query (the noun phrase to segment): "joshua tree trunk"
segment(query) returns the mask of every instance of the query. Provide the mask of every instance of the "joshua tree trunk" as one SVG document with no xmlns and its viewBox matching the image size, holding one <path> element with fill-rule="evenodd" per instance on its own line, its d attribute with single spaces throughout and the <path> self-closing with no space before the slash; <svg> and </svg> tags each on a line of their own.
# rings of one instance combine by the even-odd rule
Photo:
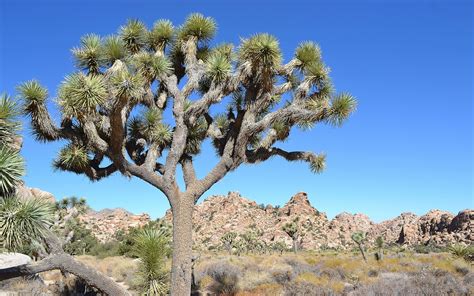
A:
<svg viewBox="0 0 474 296">
<path fill-rule="evenodd" d="M 194 203 L 184 198 L 182 198 L 180 203 L 172 207 L 173 221 L 173 252 L 172 259 L 171 282 L 171 295 L 181 296 L 190 295 L 191 293 L 192 253 L 192 246 L 193 242 L 192 235 L 192 215 L 194 207 Z"/>
<path fill-rule="evenodd" d="M 298 250 L 297 242 L 297 238 L 293 238 L 293 252 L 296 254 Z"/>
<path fill-rule="evenodd" d="M 365 262 L 367 263 L 367 260 L 364 249 L 362 245 L 363 244 L 358 244 L 359 249 Z"/>
</svg>

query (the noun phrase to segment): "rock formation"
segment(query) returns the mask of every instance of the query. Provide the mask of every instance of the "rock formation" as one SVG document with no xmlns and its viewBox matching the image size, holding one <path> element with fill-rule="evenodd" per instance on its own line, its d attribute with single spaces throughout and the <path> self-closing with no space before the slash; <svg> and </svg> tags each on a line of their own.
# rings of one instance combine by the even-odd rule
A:
<svg viewBox="0 0 474 296">
<path fill-rule="evenodd" d="M 369 243 L 373 243 L 378 236 L 382 236 L 387 244 L 393 244 L 397 243 L 409 245 L 426 244 L 446 245 L 457 242 L 468 244 L 473 243 L 474 217 L 474 210 L 468 210 L 462 211 L 456 216 L 448 212 L 437 210 L 433 210 L 424 215 L 420 216 L 410 213 L 403 213 L 396 218 L 379 223 L 375 223 L 363 214 L 356 214 L 342 213 L 329 221 L 326 214 L 312 207 L 306 193 L 300 192 L 293 196 L 290 201 L 280 208 L 269 205 L 265 206 L 260 206 L 255 202 L 241 196 L 236 192 L 229 192 L 227 196 L 211 196 L 195 207 L 194 215 L 194 240 L 196 248 L 205 249 L 221 247 L 220 237 L 228 232 L 234 232 L 241 234 L 252 230 L 262 234 L 260 239 L 268 243 L 283 241 L 290 247 L 291 238 L 281 230 L 284 224 L 297 218 L 301 234 L 299 244 L 306 249 L 333 248 L 353 248 L 353 243 L 350 237 L 353 232 L 360 231 L 366 232 Z M 171 213 L 168 209 L 164 219 L 171 223 Z"/>
<path fill-rule="evenodd" d="M 148 214 L 143 214 L 135 215 L 121 208 L 115 209 L 106 209 L 99 211 L 90 210 L 86 213 L 79 216 L 79 218 L 86 228 L 91 229 L 92 233 L 96 236 L 99 241 L 104 242 L 111 240 L 118 230 L 128 231 L 129 228 L 134 227 L 139 227 L 143 226 L 149 222 L 150 218 Z"/>
</svg>

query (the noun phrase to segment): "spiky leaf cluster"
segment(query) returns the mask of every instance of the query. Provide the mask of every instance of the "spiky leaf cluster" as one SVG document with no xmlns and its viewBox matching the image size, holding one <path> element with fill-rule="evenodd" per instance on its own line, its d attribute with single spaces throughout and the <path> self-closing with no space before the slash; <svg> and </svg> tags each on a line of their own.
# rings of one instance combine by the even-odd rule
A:
<svg viewBox="0 0 474 296">
<path fill-rule="evenodd" d="M 299 227 L 298 226 L 297 221 L 290 221 L 292 222 L 285 223 L 282 228 L 283 231 L 289 235 L 287 236 L 289 236 L 294 239 L 297 235 L 299 231 Z"/>
<path fill-rule="evenodd" d="M 357 105 L 356 99 L 352 95 L 348 93 L 343 93 L 336 96 L 332 99 L 331 104 L 329 111 L 330 113 L 327 121 L 334 125 L 339 126 L 346 120 L 355 109 Z"/>
<path fill-rule="evenodd" d="M 167 45 L 171 44 L 174 36 L 174 27 L 171 21 L 167 20 L 158 20 L 153 26 L 153 27 L 148 34 L 147 39 L 148 44 L 150 48 L 156 51 L 159 50 L 164 50 Z"/>
<path fill-rule="evenodd" d="M 25 102 L 25 112 L 30 113 L 33 109 L 37 109 L 38 107 L 43 105 L 45 101 L 48 96 L 48 92 L 45 88 L 41 86 L 39 82 L 35 80 L 31 80 L 21 84 L 18 88 L 18 90 Z"/>
<path fill-rule="evenodd" d="M 142 138 L 146 139 L 150 143 L 154 143 L 160 146 L 165 146 L 169 145 L 172 139 L 172 131 L 169 125 L 163 122 L 162 121 L 162 112 L 158 109 L 154 108 L 152 109 L 147 109 L 142 116 L 133 118 L 130 122 L 128 127 L 129 133 L 133 138 L 137 139 Z"/>
<path fill-rule="evenodd" d="M 201 145 L 203 140 L 205 139 L 207 131 L 207 124 L 203 117 L 199 119 L 193 125 L 189 127 L 188 132 L 188 136 L 186 144 L 185 153 L 189 155 L 194 155 L 200 153 Z"/>
<path fill-rule="evenodd" d="M 58 95 L 59 100 L 58 103 L 62 107 L 64 115 L 72 117 L 73 116 L 78 117 L 79 115 L 89 113 L 104 103 L 108 95 L 105 82 L 102 76 L 96 75 L 85 75 L 82 73 L 76 73 L 66 77 L 59 90 Z"/>
<path fill-rule="evenodd" d="M 15 101 L 12 100 L 9 96 L 5 94 L 1 94 L 0 97 L 0 143 L 4 144 L 5 143 L 11 143 L 14 138 L 20 127 L 20 124 L 17 117 L 20 113 L 19 109 Z"/>
<path fill-rule="evenodd" d="M 17 251 L 26 244 L 33 241 L 40 241 L 45 235 L 54 221 L 54 204 L 46 200 L 33 198 L 24 200 L 14 197 L 0 199 L 0 242 L 4 248 L 10 251 Z"/>
<path fill-rule="evenodd" d="M 299 62 L 298 68 L 302 70 L 306 69 L 313 64 L 320 64 L 321 62 L 321 52 L 319 46 L 313 42 L 302 42 L 304 43 L 300 44 L 296 50 L 295 57 Z"/>
<path fill-rule="evenodd" d="M 56 159 L 52 165 L 57 169 L 65 171 L 69 171 L 77 173 L 82 173 L 89 164 L 88 154 L 86 149 L 80 146 L 71 144 L 61 149 Z"/>
<path fill-rule="evenodd" d="M 78 68 L 86 70 L 90 73 L 96 74 L 100 72 L 100 68 L 106 60 L 105 59 L 104 51 L 101 42 L 102 42 L 100 36 L 93 34 L 88 34 L 81 38 L 81 47 L 75 48 L 72 50 L 74 57 L 75 55 L 76 63 Z"/>
<path fill-rule="evenodd" d="M 209 56 L 206 62 L 207 68 L 207 74 L 211 81 L 214 81 L 218 83 L 223 81 L 230 75 L 232 67 L 229 57 L 223 52 L 217 51 Z"/>
<path fill-rule="evenodd" d="M 21 178 L 24 174 L 24 163 L 23 159 L 18 152 L 13 150 L 2 143 L 0 146 L 0 196 L 4 196 L 12 192 L 21 180 Z"/>
<path fill-rule="evenodd" d="M 131 53 L 135 53 L 139 52 L 141 48 L 145 45 L 146 41 L 147 34 L 148 32 L 144 23 L 139 20 L 133 19 L 128 21 L 126 25 L 122 26 L 120 29 L 120 35 L 126 47 Z"/>
<path fill-rule="evenodd" d="M 104 63 L 105 63 L 110 66 L 111 65 L 117 60 L 120 60 L 125 58 L 127 54 L 127 50 L 126 50 L 124 41 L 119 37 L 114 35 L 112 36 L 106 37 L 103 43 L 103 55 Z"/>
<path fill-rule="evenodd" d="M 194 13 L 189 15 L 182 27 L 180 27 L 178 35 L 179 39 L 183 40 L 187 40 L 191 37 L 193 37 L 200 41 L 204 41 L 204 42 L 208 41 L 214 37 L 217 27 L 214 19 L 210 17 L 206 17 L 199 13 Z"/>
<path fill-rule="evenodd" d="M 114 98 L 130 98 L 137 101 L 141 99 L 145 92 L 144 86 L 145 80 L 143 76 L 138 73 L 134 74 L 126 69 L 120 69 L 111 76 L 110 80 L 111 92 Z"/>
<path fill-rule="evenodd" d="M 135 54 L 132 59 L 132 64 L 136 67 L 139 74 L 150 82 L 156 79 L 157 77 L 170 74 L 172 70 L 172 65 L 165 56 L 161 56 L 153 55 L 147 52 L 142 51 L 142 52 Z"/>
<path fill-rule="evenodd" d="M 265 34 L 257 34 L 247 39 L 244 39 L 239 50 L 239 58 L 240 62 L 250 62 L 254 70 L 266 69 L 275 69 L 281 64 L 282 58 L 282 54 L 280 49 L 278 40 L 273 36 L 269 34 L 263 33 Z"/>
<path fill-rule="evenodd" d="M 323 154 L 321 154 L 311 158 L 310 163 L 310 168 L 313 173 L 321 173 L 325 168 L 325 164 L 326 156 Z"/>
<path fill-rule="evenodd" d="M 366 233 L 364 232 L 358 231 L 360 232 L 355 232 L 351 235 L 351 239 L 358 244 L 360 244 L 364 242 L 366 238 Z"/>
<path fill-rule="evenodd" d="M 165 236 L 163 232 L 157 229 L 147 227 L 140 230 L 134 239 L 134 243 L 135 255 L 140 259 L 138 275 L 139 285 L 144 295 L 165 295 L 168 290 L 167 279 L 168 281 L 168 274 L 164 269 L 166 255 L 169 251 L 168 246 L 169 237 Z"/>
</svg>

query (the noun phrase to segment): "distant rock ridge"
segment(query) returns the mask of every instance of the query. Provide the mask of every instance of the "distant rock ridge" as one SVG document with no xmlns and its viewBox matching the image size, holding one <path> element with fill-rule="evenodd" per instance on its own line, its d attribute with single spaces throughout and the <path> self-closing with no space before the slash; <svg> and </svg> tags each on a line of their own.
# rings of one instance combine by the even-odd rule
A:
<svg viewBox="0 0 474 296">
<path fill-rule="evenodd" d="M 366 232 L 369 243 L 373 243 L 378 236 L 382 236 L 387 244 L 415 245 L 426 244 L 446 245 L 457 242 L 471 245 L 474 241 L 474 210 L 467 209 L 455 215 L 449 212 L 438 210 L 432 210 L 424 215 L 418 216 L 412 213 L 403 213 L 392 219 L 378 223 L 372 222 L 367 215 L 359 213 L 355 214 L 344 212 L 337 215 L 332 219 L 328 219 L 326 213 L 319 211 L 311 205 L 306 193 L 300 192 L 291 197 L 289 201 L 282 207 L 269 205 L 263 206 L 247 198 L 243 197 L 237 192 L 230 192 L 226 195 L 214 195 L 209 197 L 195 207 L 193 216 L 194 224 L 194 232 L 193 236 L 195 247 L 199 249 L 215 248 L 221 246 L 221 237 L 228 232 L 234 232 L 242 234 L 250 230 L 257 231 L 263 240 L 268 243 L 282 241 L 291 246 L 291 238 L 282 229 L 284 224 L 297 219 L 301 233 L 298 244 L 304 249 L 337 248 L 347 249 L 354 247 L 350 236 L 357 231 Z M 96 211 L 91 210 L 79 217 L 84 224 L 100 241 L 105 242 L 114 238 L 115 233 L 119 230 L 127 231 L 131 227 L 143 226 L 150 221 L 150 216 L 146 214 L 135 215 L 121 208 Z M 172 224 L 171 211 L 168 209 L 163 219 Z"/>
<path fill-rule="evenodd" d="M 412 213 L 403 213 L 392 219 L 377 223 L 373 222 L 366 214 L 352 214 L 344 212 L 335 216 L 332 220 L 328 219 L 326 214 L 315 209 L 311 204 L 306 193 L 300 192 L 294 195 L 284 206 L 280 208 L 269 205 L 264 207 L 259 206 L 256 202 L 243 197 L 237 192 L 229 192 L 227 196 L 217 195 L 211 196 L 195 207 L 193 216 L 194 222 L 194 242 L 196 247 L 202 249 L 214 248 L 221 245 L 220 238 L 227 232 L 243 233 L 252 230 L 262 233 L 261 239 L 268 243 L 276 241 L 283 241 L 290 245 L 291 241 L 290 237 L 281 230 L 284 224 L 297 218 L 301 233 L 299 241 L 300 246 L 307 249 L 332 248 L 352 248 L 351 233 L 358 231 L 366 232 L 369 243 L 373 243 L 378 236 L 382 236 L 387 244 L 403 244 L 408 245 L 432 243 L 438 245 L 446 245 L 456 242 L 470 244 L 474 243 L 474 210 L 469 209 L 459 212 L 457 216 L 445 211 L 433 210 L 422 216 L 418 216 Z M 171 223 L 172 217 L 169 209 L 163 218 Z"/>
<path fill-rule="evenodd" d="M 99 241 L 104 242 L 112 240 L 116 232 L 120 230 L 127 231 L 132 227 L 140 227 L 146 225 L 150 220 L 150 216 L 146 213 L 135 215 L 122 208 L 116 208 L 114 209 L 105 209 L 98 211 L 90 210 L 79 216 L 79 218 L 86 228 L 91 230 L 94 235 Z"/>
</svg>

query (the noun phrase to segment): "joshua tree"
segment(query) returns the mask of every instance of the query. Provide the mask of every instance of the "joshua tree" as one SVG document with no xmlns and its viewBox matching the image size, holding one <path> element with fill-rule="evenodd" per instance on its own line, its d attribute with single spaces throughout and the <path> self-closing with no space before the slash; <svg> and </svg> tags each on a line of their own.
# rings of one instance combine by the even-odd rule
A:
<svg viewBox="0 0 474 296">
<path fill-rule="evenodd" d="M 276 142 L 288 139 L 292 127 L 307 129 L 318 123 L 341 125 L 356 107 L 355 99 L 347 93 L 334 94 L 327 66 L 323 63 L 319 47 L 314 42 L 304 42 L 296 49 L 294 57 L 283 65 L 278 40 L 270 34 L 257 34 L 242 40 L 237 51 L 228 43 L 215 45 L 211 42 L 216 30 L 214 19 L 193 13 L 176 29 L 169 20 L 158 20 L 149 31 L 139 20 L 132 20 L 120 28 L 118 34 L 104 38 L 91 34 L 84 36 L 79 47 L 72 50 L 78 71 L 67 76 L 59 88 L 57 100 L 62 116 L 60 125 L 56 124 L 47 111 L 46 104 L 49 92 L 36 81 L 30 81 L 18 86 L 24 102 L 24 111 L 31 119 L 33 131 L 39 141 L 69 141 L 53 163 L 57 169 L 83 174 L 95 182 L 117 172 L 127 177 L 138 177 L 159 190 L 168 198 L 173 216 L 173 250 L 171 284 L 171 295 L 189 295 L 191 284 L 192 227 L 193 206 L 202 195 L 229 172 L 244 164 L 258 163 L 275 156 L 291 161 L 308 162 L 312 171 L 319 172 L 324 168 L 325 155 L 299 151 L 287 151 L 278 147 Z M 201 179 L 195 174 L 194 159 L 201 149 L 201 144 L 206 138 L 212 141 L 219 159 L 215 167 Z M 215 114 L 210 110 L 218 104 L 229 104 L 224 113 Z M 185 186 L 180 188 L 177 178 L 177 166 L 182 168 Z M 172 111 L 169 118 L 162 112 L 168 108 Z"/>
<path fill-rule="evenodd" d="M 227 250 L 229 254 L 232 254 L 232 249 L 236 240 L 237 236 L 237 233 L 233 232 L 228 232 L 222 236 L 221 239 L 222 242 L 224 246 Z"/>
<path fill-rule="evenodd" d="M 293 247 L 293 251 L 296 255 L 298 249 L 297 242 L 299 235 L 299 229 L 298 222 L 298 218 L 295 218 L 294 220 L 283 225 L 282 230 L 290 236 L 292 240 Z"/>
<path fill-rule="evenodd" d="M 375 253 L 375 257 L 377 261 L 381 261 L 383 258 L 383 252 L 384 240 L 382 236 L 378 236 L 375 241 L 377 249 L 377 252 Z"/>
<path fill-rule="evenodd" d="M 356 243 L 358 247 L 365 262 L 367 262 L 367 259 L 365 253 L 364 247 L 363 245 L 366 239 L 366 234 L 363 232 L 356 232 L 351 235 L 351 239 Z"/>
</svg>

